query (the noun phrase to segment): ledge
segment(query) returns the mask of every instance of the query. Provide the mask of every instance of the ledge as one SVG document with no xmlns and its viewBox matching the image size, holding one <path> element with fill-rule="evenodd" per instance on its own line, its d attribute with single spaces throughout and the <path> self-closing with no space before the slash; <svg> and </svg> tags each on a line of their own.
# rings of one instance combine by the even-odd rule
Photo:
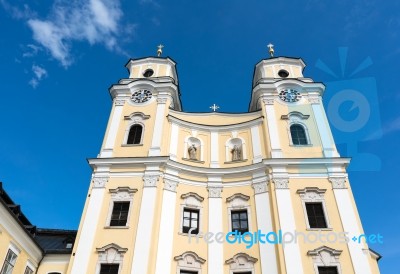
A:
<svg viewBox="0 0 400 274">
<path fill-rule="evenodd" d="M 143 146 L 143 144 L 122 144 L 121 147 L 132 147 Z"/>
<path fill-rule="evenodd" d="M 230 164 L 241 163 L 249 161 L 247 160 L 249 159 L 245 159 L 241 160 L 238 160 L 226 162 L 223 163 L 225 164 Z"/>
<path fill-rule="evenodd" d="M 206 162 L 197 160 L 186 158 L 182 158 L 182 160 L 196 163 L 204 164 Z"/>
</svg>

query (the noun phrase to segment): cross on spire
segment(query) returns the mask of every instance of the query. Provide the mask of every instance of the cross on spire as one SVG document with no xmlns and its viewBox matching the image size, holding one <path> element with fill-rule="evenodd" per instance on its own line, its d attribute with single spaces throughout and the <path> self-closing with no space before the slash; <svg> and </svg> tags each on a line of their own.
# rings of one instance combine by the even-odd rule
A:
<svg viewBox="0 0 400 274">
<path fill-rule="evenodd" d="M 269 49 L 270 58 L 271 57 L 275 56 L 274 55 L 274 47 L 273 49 L 274 45 L 271 43 L 270 42 L 267 46 Z"/>
<path fill-rule="evenodd" d="M 157 56 L 160 57 L 162 53 L 162 48 L 163 50 L 164 45 L 160 44 L 157 48 L 158 48 L 157 52 Z"/>
<path fill-rule="evenodd" d="M 215 104 L 215 103 L 211 106 L 210 105 L 210 109 L 212 109 L 215 113 L 220 107 Z"/>
</svg>

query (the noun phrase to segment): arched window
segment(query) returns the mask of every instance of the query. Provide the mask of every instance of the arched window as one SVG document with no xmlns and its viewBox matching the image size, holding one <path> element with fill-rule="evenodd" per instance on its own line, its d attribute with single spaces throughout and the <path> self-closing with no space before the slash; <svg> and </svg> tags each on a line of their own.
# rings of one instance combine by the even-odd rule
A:
<svg viewBox="0 0 400 274">
<path fill-rule="evenodd" d="M 139 144 L 141 143 L 143 128 L 141 125 L 137 124 L 134 124 L 130 129 L 127 141 L 127 144 Z"/>
<path fill-rule="evenodd" d="M 295 125 L 290 126 L 290 131 L 293 145 L 307 145 L 308 143 L 304 127 L 298 124 L 293 124 Z"/>
</svg>

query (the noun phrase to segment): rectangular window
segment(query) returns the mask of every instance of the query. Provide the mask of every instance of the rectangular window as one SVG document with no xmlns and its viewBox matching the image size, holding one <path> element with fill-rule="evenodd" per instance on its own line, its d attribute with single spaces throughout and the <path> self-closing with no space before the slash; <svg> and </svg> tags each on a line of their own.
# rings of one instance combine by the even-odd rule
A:
<svg viewBox="0 0 400 274">
<path fill-rule="evenodd" d="M 189 233 L 189 232 L 192 228 L 191 234 L 198 234 L 199 232 L 199 210 L 185 208 L 183 214 L 183 223 L 182 232 L 185 233 Z"/>
<path fill-rule="evenodd" d="M 129 201 L 127 202 L 114 202 L 113 209 L 110 222 L 110 226 L 126 226 L 127 224 L 128 215 L 129 211 L 130 203 Z"/>
<path fill-rule="evenodd" d="M 338 272 L 337 267 L 318 267 L 318 273 L 321 274 L 338 274 Z"/>
<path fill-rule="evenodd" d="M 119 264 L 101 264 L 100 274 L 118 274 L 119 270 Z"/>
<path fill-rule="evenodd" d="M 252 274 L 252 272 L 233 272 L 233 274 Z"/>
<path fill-rule="evenodd" d="M 180 274 L 198 274 L 198 272 L 196 271 L 192 271 L 180 270 Z"/>
<path fill-rule="evenodd" d="M 13 270 L 15 263 L 17 259 L 17 255 L 11 250 L 9 249 L 7 254 L 2 268 L 0 274 L 11 274 Z"/>
<path fill-rule="evenodd" d="M 327 228 L 327 225 L 324 212 L 322 203 L 305 203 L 310 228 Z"/>
<path fill-rule="evenodd" d="M 27 266 L 25 270 L 24 274 L 33 274 L 33 270 L 31 269 Z"/>
<path fill-rule="evenodd" d="M 231 211 L 231 217 L 232 231 L 237 231 L 242 233 L 247 232 L 249 231 L 248 226 L 248 217 L 247 210 L 239 210 L 237 211 Z"/>
</svg>

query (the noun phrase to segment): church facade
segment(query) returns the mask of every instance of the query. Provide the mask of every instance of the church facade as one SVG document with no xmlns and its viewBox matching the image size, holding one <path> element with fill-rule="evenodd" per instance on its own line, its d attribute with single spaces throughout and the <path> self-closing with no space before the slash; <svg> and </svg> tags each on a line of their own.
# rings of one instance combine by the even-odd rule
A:
<svg viewBox="0 0 400 274">
<path fill-rule="evenodd" d="M 228 114 L 216 112 L 204 113 L 188 113 L 182 111 L 176 64 L 172 59 L 158 56 L 131 60 L 126 64 L 130 74 L 109 89 L 113 104 L 103 143 L 98 158 L 88 159 L 93 173 L 79 228 L 68 260 L 57 261 L 56 254 L 49 269 L 48 259 L 43 266 L 37 260 L 31 263 L 40 274 L 56 273 L 87 274 L 276 274 L 377 274 L 380 255 L 368 248 L 346 171 L 350 158 L 339 157 L 322 102 L 325 86 L 302 75 L 306 64 L 299 58 L 273 57 L 261 61 L 255 66 L 250 107 L 247 113 Z"/>
</svg>

